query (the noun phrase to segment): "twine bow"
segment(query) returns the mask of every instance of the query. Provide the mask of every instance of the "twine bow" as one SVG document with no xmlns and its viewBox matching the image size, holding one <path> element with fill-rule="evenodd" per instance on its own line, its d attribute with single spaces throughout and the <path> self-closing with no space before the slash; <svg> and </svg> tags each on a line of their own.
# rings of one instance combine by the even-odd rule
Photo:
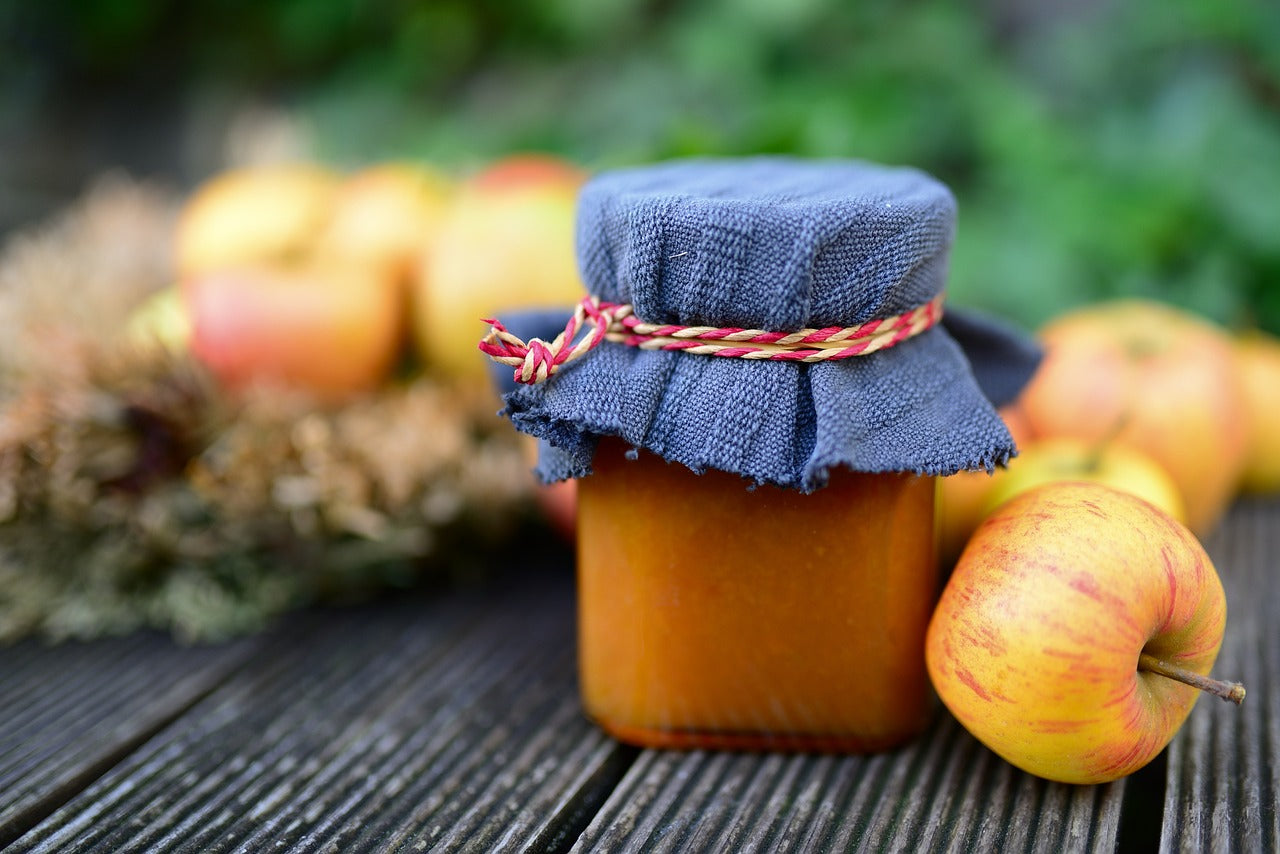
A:
<svg viewBox="0 0 1280 854">
<path fill-rule="evenodd" d="M 631 306 L 602 302 L 596 297 L 586 297 L 576 306 L 563 331 L 549 342 L 535 337 L 526 342 L 509 332 L 501 322 L 495 319 L 483 320 L 492 327 L 479 344 L 479 349 L 496 362 L 515 367 L 515 381 L 525 384 L 534 384 L 545 380 L 556 373 L 567 363 L 583 355 L 601 343 L 614 323 L 630 313 Z M 591 332 L 575 342 L 584 325 L 591 325 Z"/>
</svg>

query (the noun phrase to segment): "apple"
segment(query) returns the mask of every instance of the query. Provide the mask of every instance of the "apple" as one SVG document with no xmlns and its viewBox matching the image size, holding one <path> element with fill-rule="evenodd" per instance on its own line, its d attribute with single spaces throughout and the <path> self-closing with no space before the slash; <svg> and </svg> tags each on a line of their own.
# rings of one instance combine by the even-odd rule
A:
<svg viewBox="0 0 1280 854">
<path fill-rule="evenodd" d="M 432 243 L 453 191 L 452 182 L 426 166 L 404 162 L 390 162 L 372 166 L 352 174 L 337 189 L 333 210 L 322 240 L 321 252 L 341 259 L 342 263 L 370 265 L 385 270 L 390 277 L 408 283 L 421 254 Z"/>
<path fill-rule="evenodd" d="M 555 533 L 565 540 L 572 542 L 576 539 L 577 497 L 577 480 L 569 479 L 548 484 L 539 482 L 535 483 L 534 495 L 538 508 Z M 528 435 L 518 433 L 525 462 L 531 470 L 537 463 L 538 451 L 538 440 Z"/>
<path fill-rule="evenodd" d="M 336 400 L 377 387 L 388 375 L 401 349 L 402 308 L 397 287 L 370 269 L 350 267 L 218 270 L 183 281 L 183 295 L 191 325 L 190 351 L 223 383 L 233 389 L 265 383 L 303 390 L 325 400 Z"/>
<path fill-rule="evenodd" d="M 441 223 L 435 244 L 425 253 L 413 291 L 412 321 L 417 344 L 426 364 L 446 376 L 478 383 L 485 381 L 486 361 L 475 348 L 482 318 L 513 310 L 564 307 L 567 314 L 585 294 L 576 266 L 574 224 L 577 192 L 586 175 L 559 159 L 527 155 L 501 160 L 463 184 Z"/>
<path fill-rule="evenodd" d="M 1033 432 L 1040 437 L 1073 436 L 1094 442 L 1103 440 L 1115 424 L 1124 422 L 1115 439 L 1144 451 L 1166 469 L 1181 491 L 1190 528 L 1200 536 L 1210 531 L 1234 496 L 1246 450 L 1247 417 L 1231 341 L 1220 329 L 1185 312 L 1157 303 L 1133 299 L 1098 304 L 1061 316 L 1040 331 L 1047 356 L 1020 399 Z"/>
<path fill-rule="evenodd" d="M 986 495 L 1006 474 L 1006 470 L 999 469 L 993 472 L 979 471 L 967 471 L 939 479 L 937 508 L 938 552 L 941 566 L 949 568 L 957 559 L 969 537 L 986 514 Z M 1031 433 L 1024 414 L 1016 402 L 1000 407 L 999 413 L 1019 450 L 1031 439 Z"/>
<path fill-rule="evenodd" d="M 1186 513 L 1179 489 L 1162 467 L 1143 452 L 1113 440 L 1095 444 L 1072 436 L 1032 441 L 1022 448 L 1018 457 L 1011 461 L 1006 472 L 993 483 L 983 500 L 983 517 L 1012 497 L 1042 484 L 1064 480 L 1097 482 L 1142 498 L 1185 524 Z"/>
<path fill-rule="evenodd" d="M 217 269 L 250 265 L 295 263 L 313 252 L 318 237 L 330 218 L 340 182 L 338 174 L 312 163 L 237 168 L 222 173 L 201 185 L 188 200 L 180 213 L 176 236 L 176 266 L 181 277 Z"/>
<path fill-rule="evenodd" d="M 1142 767 L 1163 749 L 1190 712 L 1202 687 L 1239 703 L 1243 687 L 1207 678 L 1223 638 L 1226 608 L 1223 589 L 1212 563 L 1194 535 L 1170 516 L 1137 497 L 1097 483 L 1054 482 L 1024 492 L 999 507 L 974 533 L 942 594 L 926 634 L 926 666 L 940 699 L 973 735 L 1010 763 L 1039 776 L 1066 783 L 1097 783 L 1117 779 Z"/>
<path fill-rule="evenodd" d="M 1252 493 L 1271 493 L 1280 491 L 1280 340 L 1258 330 L 1237 338 L 1235 345 L 1236 362 L 1242 385 L 1249 437 L 1241 481 L 1241 488 Z"/>
<path fill-rule="evenodd" d="M 165 352 L 173 354 L 181 354 L 187 351 L 191 333 L 191 325 L 181 288 L 175 284 L 152 293 L 129 314 L 125 324 L 125 340 L 136 349 L 146 352 Z"/>
<path fill-rule="evenodd" d="M 577 521 L 577 481 L 571 479 L 548 484 L 539 483 L 536 488 L 535 497 L 544 514 L 554 531 L 564 540 L 572 542 L 576 539 Z"/>
<path fill-rule="evenodd" d="M 509 192 L 527 188 L 537 190 L 542 188 L 571 187 L 575 191 L 586 179 L 586 173 L 574 164 L 557 157 L 534 153 L 507 155 L 491 163 L 470 178 L 470 186 L 476 189 Z"/>
</svg>

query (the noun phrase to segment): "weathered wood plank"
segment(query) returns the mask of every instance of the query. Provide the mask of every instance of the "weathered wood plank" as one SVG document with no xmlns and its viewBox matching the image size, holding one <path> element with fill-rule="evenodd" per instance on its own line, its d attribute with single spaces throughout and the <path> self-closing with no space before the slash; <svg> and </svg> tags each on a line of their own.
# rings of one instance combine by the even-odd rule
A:
<svg viewBox="0 0 1280 854">
<path fill-rule="evenodd" d="M 1126 839 L 1154 837 L 1149 815 L 1121 814 L 1153 778 L 1096 787 L 1060 787 L 1020 773 L 980 746 L 943 711 L 925 737 L 895 753 L 869 757 L 637 751 L 617 746 L 590 726 L 578 711 L 573 656 L 572 578 L 565 559 L 553 570 L 487 590 L 300 617 L 270 638 L 258 639 L 251 662 L 243 650 L 183 650 L 153 637 L 49 648 L 27 644 L 0 653 L 0 829 L 23 830 L 66 801 L 14 843 L 13 851 L 505 850 L 656 851 L 922 850 L 1113 851 Z M 1219 672 L 1246 680 L 1252 690 L 1242 709 L 1202 701 L 1169 752 L 1163 850 L 1277 850 L 1280 834 L 1276 808 L 1280 770 L 1280 633 L 1268 616 L 1280 613 L 1280 590 L 1267 573 L 1280 544 L 1280 501 L 1241 504 L 1209 545 L 1227 586 L 1231 614 Z"/>
<path fill-rule="evenodd" d="M 1214 674 L 1244 682 L 1249 693 L 1240 708 L 1206 697 L 1202 698 L 1170 747 L 1161 851 L 1251 852 L 1280 850 L 1280 499 L 1255 499 L 1240 502 L 1206 545 L 1222 577 L 1228 600 L 1227 631 Z"/>
<path fill-rule="evenodd" d="M 14 840 L 138 745 L 219 685 L 250 654 L 250 643 L 194 649 L 182 647 L 157 634 L 138 634 L 133 637 L 49 646 L 31 641 L 0 649 L 0 847 Z"/>
<path fill-rule="evenodd" d="M 1097 787 L 1073 787 L 1048 783 L 1017 771 L 981 746 L 948 715 L 941 712 L 931 730 L 914 744 L 893 753 L 867 757 L 801 756 L 649 751 L 642 754 L 580 839 L 574 851 L 898 851 L 947 850 L 1056 852 L 1060 851 L 1115 851 L 1125 781 Z"/>
<path fill-rule="evenodd" d="M 259 851 L 280 848 L 303 851 L 420 850 L 565 850 L 622 775 L 634 752 L 613 743 L 588 724 L 578 711 L 574 655 L 571 572 L 564 564 L 556 572 L 539 574 L 508 594 L 476 593 L 316 615 L 279 635 L 274 646 L 15 844 L 14 851 Z"/>
</svg>

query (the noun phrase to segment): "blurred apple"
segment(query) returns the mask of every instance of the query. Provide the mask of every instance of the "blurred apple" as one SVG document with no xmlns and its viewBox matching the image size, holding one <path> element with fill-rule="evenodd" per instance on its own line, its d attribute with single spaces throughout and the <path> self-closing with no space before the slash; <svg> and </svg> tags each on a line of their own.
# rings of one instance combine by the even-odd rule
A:
<svg viewBox="0 0 1280 854">
<path fill-rule="evenodd" d="M 1237 338 L 1235 351 L 1238 369 L 1241 378 L 1249 429 L 1249 441 L 1241 483 L 1243 490 L 1258 493 L 1280 492 L 1280 339 L 1256 331 Z"/>
<path fill-rule="evenodd" d="M 1097 483 L 1050 483 L 1023 493 L 1000 506 L 975 532 L 943 592 L 926 634 L 926 664 L 937 693 L 956 718 L 977 738 L 1009 762 L 1035 775 L 1068 783 L 1097 783 L 1117 779 L 1142 767 L 1164 748 L 1190 712 L 1202 688 L 1239 703 L 1245 693 L 1240 686 L 1206 679 L 1222 643 L 1226 614 L 1224 590 L 1209 558 L 1190 531 L 1151 504 Z"/>
<path fill-rule="evenodd" d="M 479 321 L 503 311 L 564 306 L 567 312 L 585 295 L 576 267 L 574 224 L 577 192 L 586 175 L 565 161 L 543 156 L 526 155 L 500 160 L 464 184 L 446 214 L 434 244 L 424 257 L 413 292 L 413 328 L 424 362 L 447 376 L 483 383 L 488 367 L 474 345 L 483 329 Z"/>
<path fill-rule="evenodd" d="M 536 498 L 543 512 L 553 528 L 563 539 L 572 542 L 576 539 L 577 523 L 577 480 L 569 479 L 553 483 L 537 485 Z"/>
<path fill-rule="evenodd" d="M 323 238 L 323 252 L 341 259 L 343 263 L 368 265 L 384 270 L 395 280 L 408 282 L 425 248 L 433 242 L 453 191 L 453 184 L 442 175 L 422 165 L 396 162 L 376 165 L 357 172 L 344 181 L 337 191 L 332 214 Z"/>
<path fill-rule="evenodd" d="M 954 564 L 970 536 L 985 516 L 986 497 L 993 487 L 1006 476 L 1008 470 L 998 469 L 994 472 L 968 471 L 939 479 L 937 512 L 938 550 L 940 565 L 949 569 Z M 999 412 L 1019 450 L 1031 439 L 1031 433 L 1025 416 L 1015 402 L 1000 408 Z"/>
<path fill-rule="evenodd" d="M 131 346 L 144 351 L 159 351 L 180 354 L 187 351 L 191 333 L 191 326 L 181 288 L 177 285 L 171 285 L 150 295 L 129 314 L 125 327 L 125 339 Z"/>
<path fill-rule="evenodd" d="M 184 206 L 178 222 L 176 238 L 176 263 L 180 277 L 222 268 L 251 265 L 295 263 L 313 251 L 319 235 L 331 216 L 340 180 L 336 174 L 317 165 L 297 164 L 236 169 L 221 173 L 199 187 Z"/>
<path fill-rule="evenodd" d="M 1095 482 L 1138 496 L 1185 524 L 1186 514 L 1180 491 L 1166 471 L 1150 457 L 1135 448 L 1113 441 L 1094 443 L 1072 437 L 1059 437 L 1032 441 L 1026 445 L 984 497 L 984 517 L 1015 496 L 1046 483 L 1061 481 L 1080 481 Z"/>
<path fill-rule="evenodd" d="M 575 478 L 548 484 L 538 482 L 535 486 L 535 499 L 542 514 L 555 532 L 564 539 L 572 542 L 576 539 L 577 498 L 576 494 L 577 484 Z M 525 461 L 531 469 L 536 465 L 538 456 L 538 440 L 528 435 L 520 434 Z"/>
<path fill-rule="evenodd" d="M 192 277 L 182 284 L 191 324 L 191 352 L 225 384 L 233 389 L 261 383 L 276 384 L 307 391 L 321 398 L 335 400 L 375 388 L 389 373 L 401 348 L 402 314 L 398 288 L 376 272 L 365 268 L 332 266 L 323 268 L 227 269 Z"/>
<path fill-rule="evenodd" d="M 568 161 L 549 155 L 527 153 L 510 155 L 493 162 L 472 177 L 469 184 L 474 189 L 510 192 L 524 188 L 537 189 L 541 188 L 568 187 L 575 193 L 587 177 L 584 171 Z"/>
<path fill-rule="evenodd" d="M 1221 330 L 1183 311 L 1149 301 L 1129 300 L 1098 304 L 1065 315 L 1047 325 L 1040 334 L 1047 356 L 1020 400 L 1033 432 L 1039 437 L 1072 436 L 1095 442 L 1102 440 L 1117 422 L 1125 425 L 1114 438 L 1147 453 L 1168 472 L 1180 489 L 1191 529 L 1202 536 L 1213 527 L 1234 495 L 1246 452 L 1246 414 L 1231 341 Z"/>
</svg>

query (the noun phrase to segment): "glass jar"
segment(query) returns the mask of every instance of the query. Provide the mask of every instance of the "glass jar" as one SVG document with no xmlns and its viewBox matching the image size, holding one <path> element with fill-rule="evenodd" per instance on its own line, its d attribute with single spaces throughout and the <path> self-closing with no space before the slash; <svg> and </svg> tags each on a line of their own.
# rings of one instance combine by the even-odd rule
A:
<svg viewBox="0 0 1280 854">
<path fill-rule="evenodd" d="M 626 459 L 626 444 L 604 437 L 595 456 L 592 474 L 578 481 L 579 660 L 582 697 L 587 714 L 617 739 L 646 747 L 870 752 L 891 748 L 917 735 L 927 724 L 931 703 L 923 652 L 925 632 L 937 592 L 934 526 L 935 479 L 906 473 L 868 474 L 834 469 L 828 486 L 809 494 L 771 486 L 753 488 L 739 475 L 713 470 L 701 475 L 642 450 L 635 460 Z"/>
</svg>

